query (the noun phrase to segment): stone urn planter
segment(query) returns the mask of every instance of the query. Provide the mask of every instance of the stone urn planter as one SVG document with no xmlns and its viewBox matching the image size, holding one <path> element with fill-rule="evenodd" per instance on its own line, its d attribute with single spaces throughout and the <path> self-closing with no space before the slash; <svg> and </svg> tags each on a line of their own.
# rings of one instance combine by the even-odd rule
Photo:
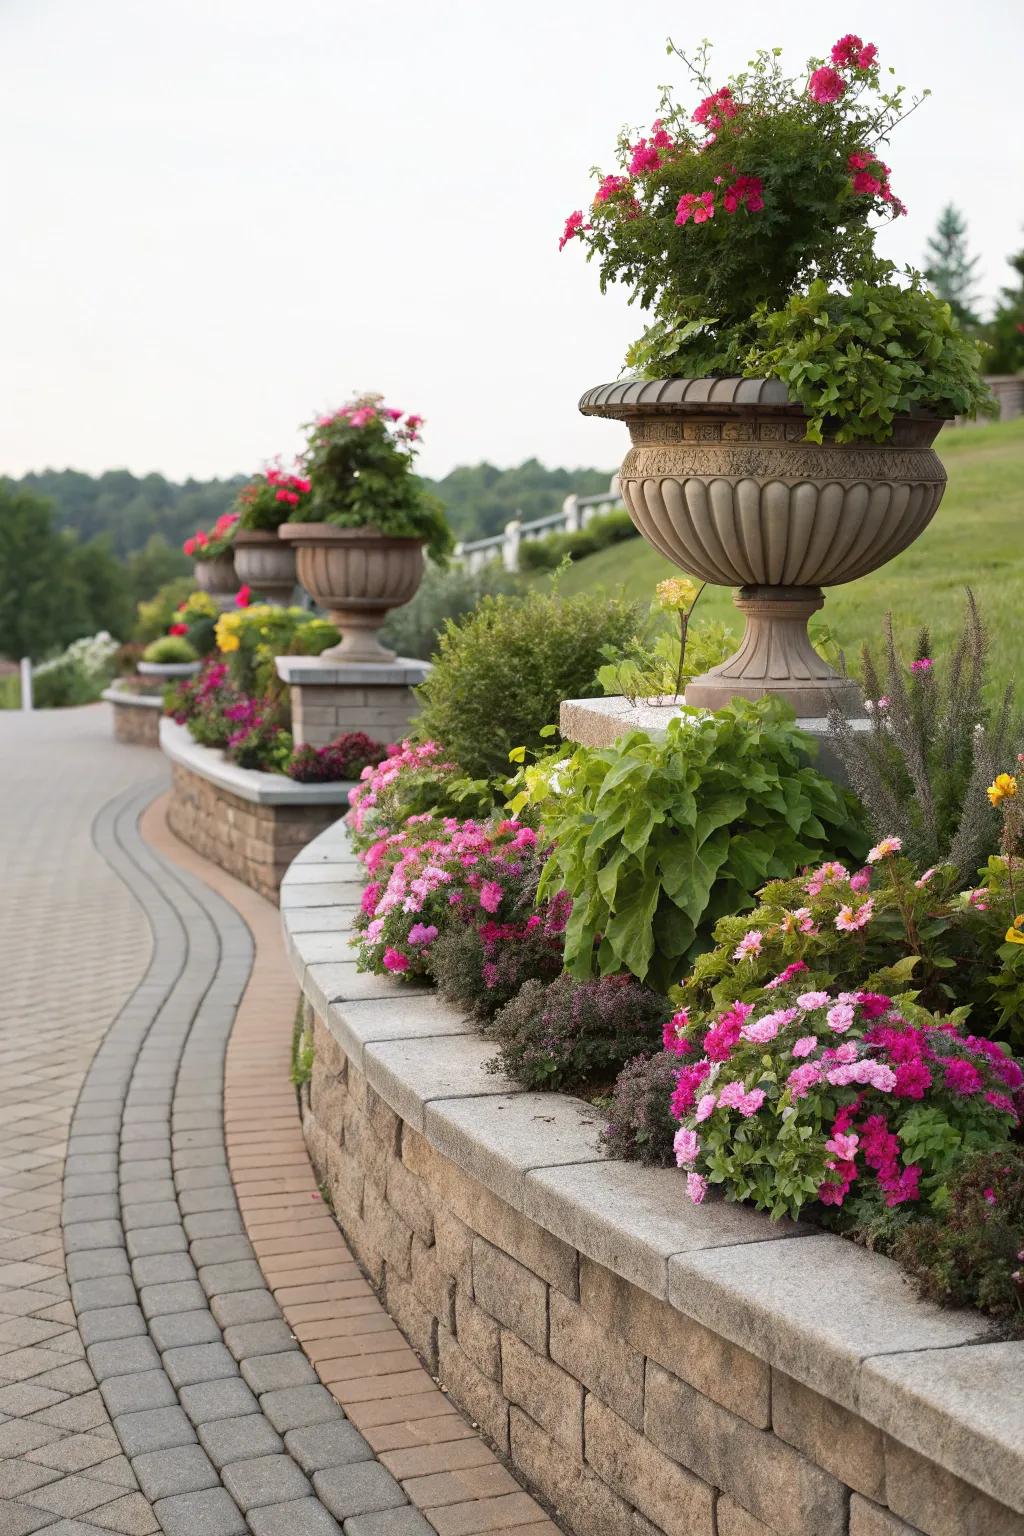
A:
<svg viewBox="0 0 1024 1536">
<path fill-rule="evenodd" d="M 188 662 L 169 663 L 151 662 L 140 660 L 137 664 L 137 671 L 140 676 L 150 678 L 169 680 L 197 675 L 203 663 L 199 660 Z"/>
<path fill-rule="evenodd" d="M 233 543 L 235 576 L 238 583 L 250 586 L 255 594 L 275 605 L 286 606 L 290 603 L 296 583 L 296 551 L 291 545 L 282 541 L 276 531 L 252 530 L 239 529 Z"/>
<path fill-rule="evenodd" d="M 236 574 L 233 548 L 208 559 L 194 561 L 194 576 L 200 589 L 217 598 L 233 597 L 238 590 L 240 583 Z"/>
<path fill-rule="evenodd" d="M 390 610 L 408 603 L 420 585 L 424 567 L 422 540 L 386 536 L 371 528 L 341 528 L 324 522 L 282 524 L 279 537 L 296 547 L 298 580 L 318 606 L 325 609 L 343 634 L 340 644 L 320 654 L 334 661 L 358 663 L 387 663 L 395 660 L 395 653 L 382 646 L 376 634 Z"/>
<path fill-rule="evenodd" d="M 824 603 L 822 587 L 849 582 L 885 564 L 913 542 L 929 523 L 943 495 L 947 476 L 932 444 L 943 422 L 928 415 L 900 417 L 887 443 L 817 444 L 803 441 L 807 417 L 780 381 L 732 379 L 625 380 L 591 389 L 579 402 L 582 414 L 619 419 L 629 426 L 632 444 L 618 475 L 623 499 L 640 533 L 660 553 L 693 577 L 740 589 L 734 600 L 747 621 L 742 643 L 733 657 L 687 685 L 686 703 L 714 710 L 736 697 L 755 699 L 770 693 L 784 697 L 801 717 L 822 717 L 833 699 L 846 713 L 861 713 L 859 689 L 822 660 L 810 643 L 806 622 Z"/>
</svg>

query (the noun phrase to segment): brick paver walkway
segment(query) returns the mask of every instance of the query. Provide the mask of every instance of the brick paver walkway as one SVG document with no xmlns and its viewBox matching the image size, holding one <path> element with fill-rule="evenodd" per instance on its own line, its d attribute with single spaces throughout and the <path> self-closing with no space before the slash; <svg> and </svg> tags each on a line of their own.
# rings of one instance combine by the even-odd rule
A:
<svg viewBox="0 0 1024 1536">
<path fill-rule="evenodd" d="M 281 961 L 273 909 L 170 842 L 157 812 L 144 817 L 153 848 L 140 837 L 138 819 L 164 777 L 155 753 L 114 745 L 105 708 L 30 716 L 0 715 L 0 841 L 5 893 L 0 1001 L 0 1536 L 166 1533 L 172 1536 L 444 1536 L 517 1529 L 539 1536 L 557 1530 L 479 1442 L 425 1373 L 381 1309 L 315 1194 L 286 1073 L 288 1010 L 295 995 Z M 244 994 L 233 1059 L 225 1139 L 224 1054 Z M 254 936 L 264 948 L 254 973 Z"/>
</svg>

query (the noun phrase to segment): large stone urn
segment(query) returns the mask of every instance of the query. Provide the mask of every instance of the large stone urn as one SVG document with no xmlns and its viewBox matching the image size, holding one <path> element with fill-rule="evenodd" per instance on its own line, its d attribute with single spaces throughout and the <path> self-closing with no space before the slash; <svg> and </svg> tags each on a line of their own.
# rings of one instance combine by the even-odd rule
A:
<svg viewBox="0 0 1024 1536">
<path fill-rule="evenodd" d="M 849 582 L 881 566 L 911 544 L 932 519 L 943 494 L 947 476 L 932 444 L 943 422 L 926 414 L 898 418 L 891 438 L 881 445 L 804 442 L 807 416 L 779 380 L 629 379 L 591 389 L 580 401 L 581 413 L 624 420 L 633 441 L 618 474 L 622 496 L 637 529 L 655 549 L 690 575 L 739 590 L 734 600 L 747 621 L 742 642 L 734 656 L 687 685 L 686 703 L 714 710 L 736 697 L 755 699 L 770 693 L 783 696 L 801 717 L 822 717 L 833 700 L 847 713 L 861 713 L 859 689 L 822 660 L 810 642 L 806 622 L 824 603 L 822 587 Z"/>
<path fill-rule="evenodd" d="M 233 547 L 211 558 L 194 560 L 194 577 L 199 588 L 219 600 L 224 607 L 224 600 L 232 598 L 237 593 L 240 583 L 236 574 Z"/>
<path fill-rule="evenodd" d="M 371 528 L 342 528 L 325 522 L 282 524 L 279 537 L 296 547 L 298 580 L 319 607 L 326 609 L 342 633 L 340 644 L 320 654 L 335 661 L 358 663 L 395 661 L 395 654 L 380 643 L 377 633 L 390 610 L 408 603 L 419 587 L 425 566 L 421 540 L 386 536 Z"/>
<path fill-rule="evenodd" d="M 275 605 L 286 606 L 290 603 L 296 583 L 296 552 L 294 547 L 280 539 L 276 530 L 269 531 L 239 529 L 234 538 L 234 568 L 239 582 L 248 585 L 256 595 Z"/>
</svg>

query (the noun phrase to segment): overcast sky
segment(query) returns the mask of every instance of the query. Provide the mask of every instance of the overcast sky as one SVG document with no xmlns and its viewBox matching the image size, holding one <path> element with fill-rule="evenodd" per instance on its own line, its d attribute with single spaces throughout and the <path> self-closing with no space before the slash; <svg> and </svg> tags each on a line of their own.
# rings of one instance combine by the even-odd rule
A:
<svg viewBox="0 0 1024 1536">
<path fill-rule="evenodd" d="M 622 426 L 579 418 L 575 403 L 584 389 L 614 376 L 643 319 L 616 294 L 603 298 L 579 248 L 556 249 L 564 216 L 587 203 L 589 167 L 609 163 L 619 125 L 651 123 L 659 84 L 680 75 L 664 54 L 666 34 L 689 46 L 712 31 L 719 78 L 761 45 L 783 45 L 794 71 L 850 29 L 875 42 L 906 84 L 934 92 L 891 145 L 892 183 L 911 213 L 881 236 L 886 255 L 918 263 L 941 206 L 952 198 L 965 212 L 987 300 L 1010 278 L 1004 257 L 1024 244 L 1024 112 L 1018 83 L 1024 31 L 1022 0 L 906 0 L 835 6 L 734 0 L 723 6 L 620 0 L 290 0 L 0 0 L 0 193 L 4 228 L 0 237 L 0 473 L 68 466 L 203 477 L 252 470 L 268 457 L 300 446 L 299 423 L 362 388 L 428 418 L 422 468 L 430 475 L 485 458 L 507 466 L 534 454 L 549 464 L 615 466 L 625 444 Z"/>
</svg>

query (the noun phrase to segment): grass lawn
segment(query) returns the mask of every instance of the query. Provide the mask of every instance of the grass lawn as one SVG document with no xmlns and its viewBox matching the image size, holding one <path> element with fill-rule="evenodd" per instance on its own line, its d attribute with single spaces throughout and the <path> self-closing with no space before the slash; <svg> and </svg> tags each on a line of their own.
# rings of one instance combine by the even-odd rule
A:
<svg viewBox="0 0 1024 1536">
<path fill-rule="evenodd" d="M 964 586 L 972 586 L 990 634 L 992 682 L 1002 686 L 1024 672 L 1021 646 L 1024 641 L 1024 418 L 1006 424 L 943 430 L 937 442 L 950 482 L 933 522 L 913 546 L 883 568 L 852 583 L 827 589 L 825 606 L 818 616 L 845 650 L 850 668 L 855 672 L 862 644 L 878 641 L 885 613 L 891 610 L 900 641 L 911 647 L 922 624 L 932 630 L 932 651 L 941 655 L 959 628 Z M 598 587 L 622 590 L 643 602 L 653 597 L 654 584 L 677 570 L 639 538 L 606 549 L 575 564 L 562 578 L 562 590 L 568 593 Z M 707 587 L 697 614 L 734 622 L 737 638 L 743 626 L 726 588 Z"/>
</svg>

